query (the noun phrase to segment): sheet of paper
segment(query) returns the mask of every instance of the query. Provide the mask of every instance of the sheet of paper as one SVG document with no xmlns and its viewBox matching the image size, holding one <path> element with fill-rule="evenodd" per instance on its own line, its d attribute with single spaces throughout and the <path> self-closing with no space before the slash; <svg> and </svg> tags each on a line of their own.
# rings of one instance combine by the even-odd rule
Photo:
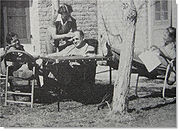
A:
<svg viewBox="0 0 180 131">
<path fill-rule="evenodd" d="M 153 52 L 149 51 L 148 51 L 141 53 L 139 56 L 139 57 L 146 67 L 149 72 L 153 71 L 153 70 L 161 64 L 161 62 L 158 56 L 158 55 Z"/>
</svg>

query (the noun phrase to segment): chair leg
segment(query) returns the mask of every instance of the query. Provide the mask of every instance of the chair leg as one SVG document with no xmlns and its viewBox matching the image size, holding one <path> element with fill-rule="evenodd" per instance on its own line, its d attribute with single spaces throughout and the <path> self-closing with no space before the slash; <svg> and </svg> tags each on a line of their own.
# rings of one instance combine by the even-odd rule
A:
<svg viewBox="0 0 180 131">
<path fill-rule="evenodd" d="M 10 86 L 10 90 L 13 91 L 15 91 L 13 89 L 13 85 L 12 81 L 9 81 Z M 16 98 L 14 94 L 12 94 L 13 100 L 16 101 Z M 8 90 L 7 89 L 7 91 L 8 91 Z"/>
<path fill-rule="evenodd" d="M 7 106 L 7 97 L 8 85 L 8 67 L 7 65 L 6 74 L 6 79 L 5 92 L 5 106 Z"/>
<path fill-rule="evenodd" d="M 162 97 L 165 98 L 165 91 L 167 83 L 168 75 L 170 67 L 170 64 L 168 64 L 166 71 L 164 82 L 162 94 Z"/>
<path fill-rule="evenodd" d="M 33 108 L 33 104 L 34 94 L 34 87 L 35 83 L 35 79 L 34 77 L 32 81 L 32 85 L 31 88 L 32 86 L 31 91 L 31 108 Z M 35 67 L 33 67 L 33 74 L 35 77 Z"/>
<path fill-rule="evenodd" d="M 135 94 L 137 98 L 138 96 L 137 90 L 139 79 L 139 73 L 137 76 L 135 89 Z"/>
<path fill-rule="evenodd" d="M 109 83 L 111 87 L 112 83 L 112 69 L 109 65 L 109 81 L 111 83 Z"/>
<path fill-rule="evenodd" d="M 8 95 L 8 81 L 10 85 L 9 86 L 10 86 L 10 90 L 13 91 L 13 87 L 12 89 L 13 86 L 12 81 L 9 81 L 9 75 L 8 77 L 9 70 L 9 66 L 7 66 L 6 71 L 6 79 L 5 92 L 5 106 L 7 106 Z M 13 94 L 12 93 L 13 100 L 16 101 L 15 95 Z"/>
<path fill-rule="evenodd" d="M 34 83 L 35 80 L 32 80 L 31 95 L 31 108 L 33 108 L 33 100 L 34 98 L 33 99 L 34 93 L 34 85 L 35 81 Z"/>
<path fill-rule="evenodd" d="M 40 75 L 36 76 L 36 79 L 38 87 L 41 87 L 39 76 Z"/>
<path fill-rule="evenodd" d="M 58 113 L 60 109 L 60 104 L 59 99 L 57 103 L 58 107 Z"/>
<path fill-rule="evenodd" d="M 60 100 L 62 95 L 62 91 L 59 87 L 59 89 L 57 89 L 58 96 L 57 98 L 58 100 L 57 99 L 58 112 L 60 111 Z"/>
</svg>

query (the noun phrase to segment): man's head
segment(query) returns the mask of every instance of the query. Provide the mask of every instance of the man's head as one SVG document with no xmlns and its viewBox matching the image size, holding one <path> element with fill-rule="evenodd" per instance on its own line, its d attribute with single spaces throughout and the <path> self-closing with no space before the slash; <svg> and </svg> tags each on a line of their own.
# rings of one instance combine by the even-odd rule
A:
<svg viewBox="0 0 180 131">
<path fill-rule="evenodd" d="M 78 30 L 74 32 L 74 36 L 72 40 L 74 45 L 78 48 L 79 46 L 80 48 L 83 43 L 84 37 L 84 33 L 80 30 Z"/>
</svg>

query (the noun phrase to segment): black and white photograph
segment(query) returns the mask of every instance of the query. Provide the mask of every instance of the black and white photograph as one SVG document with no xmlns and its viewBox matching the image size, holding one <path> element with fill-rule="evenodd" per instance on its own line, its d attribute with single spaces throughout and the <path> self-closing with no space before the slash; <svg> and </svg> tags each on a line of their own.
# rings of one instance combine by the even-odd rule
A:
<svg viewBox="0 0 180 131">
<path fill-rule="evenodd" d="M 0 0 L 0 12 L 1 16 L 0 23 L 1 24 L 0 37 L 0 128 L 12 128 L 99 128 L 164 128 L 177 129 L 178 125 L 177 106 L 176 95 L 178 95 L 177 89 L 176 60 L 177 53 L 176 49 L 178 29 L 178 7 L 177 0 Z"/>
</svg>

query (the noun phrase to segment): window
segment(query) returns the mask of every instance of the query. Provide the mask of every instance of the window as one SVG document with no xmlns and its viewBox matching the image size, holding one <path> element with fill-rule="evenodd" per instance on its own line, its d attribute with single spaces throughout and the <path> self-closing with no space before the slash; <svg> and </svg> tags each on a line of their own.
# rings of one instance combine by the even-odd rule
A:
<svg viewBox="0 0 180 131">
<path fill-rule="evenodd" d="M 6 36 L 7 32 L 13 32 L 17 34 L 22 44 L 26 44 L 31 42 L 30 39 L 30 20 L 29 5 L 29 1 L 25 1 L 21 0 L 23 1 L 3 1 L 3 12 L 4 22 L 3 20 L 4 26 L 4 33 Z"/>
<path fill-rule="evenodd" d="M 161 22 L 162 23 L 168 21 L 168 0 L 155 0 L 155 22 Z"/>
</svg>

